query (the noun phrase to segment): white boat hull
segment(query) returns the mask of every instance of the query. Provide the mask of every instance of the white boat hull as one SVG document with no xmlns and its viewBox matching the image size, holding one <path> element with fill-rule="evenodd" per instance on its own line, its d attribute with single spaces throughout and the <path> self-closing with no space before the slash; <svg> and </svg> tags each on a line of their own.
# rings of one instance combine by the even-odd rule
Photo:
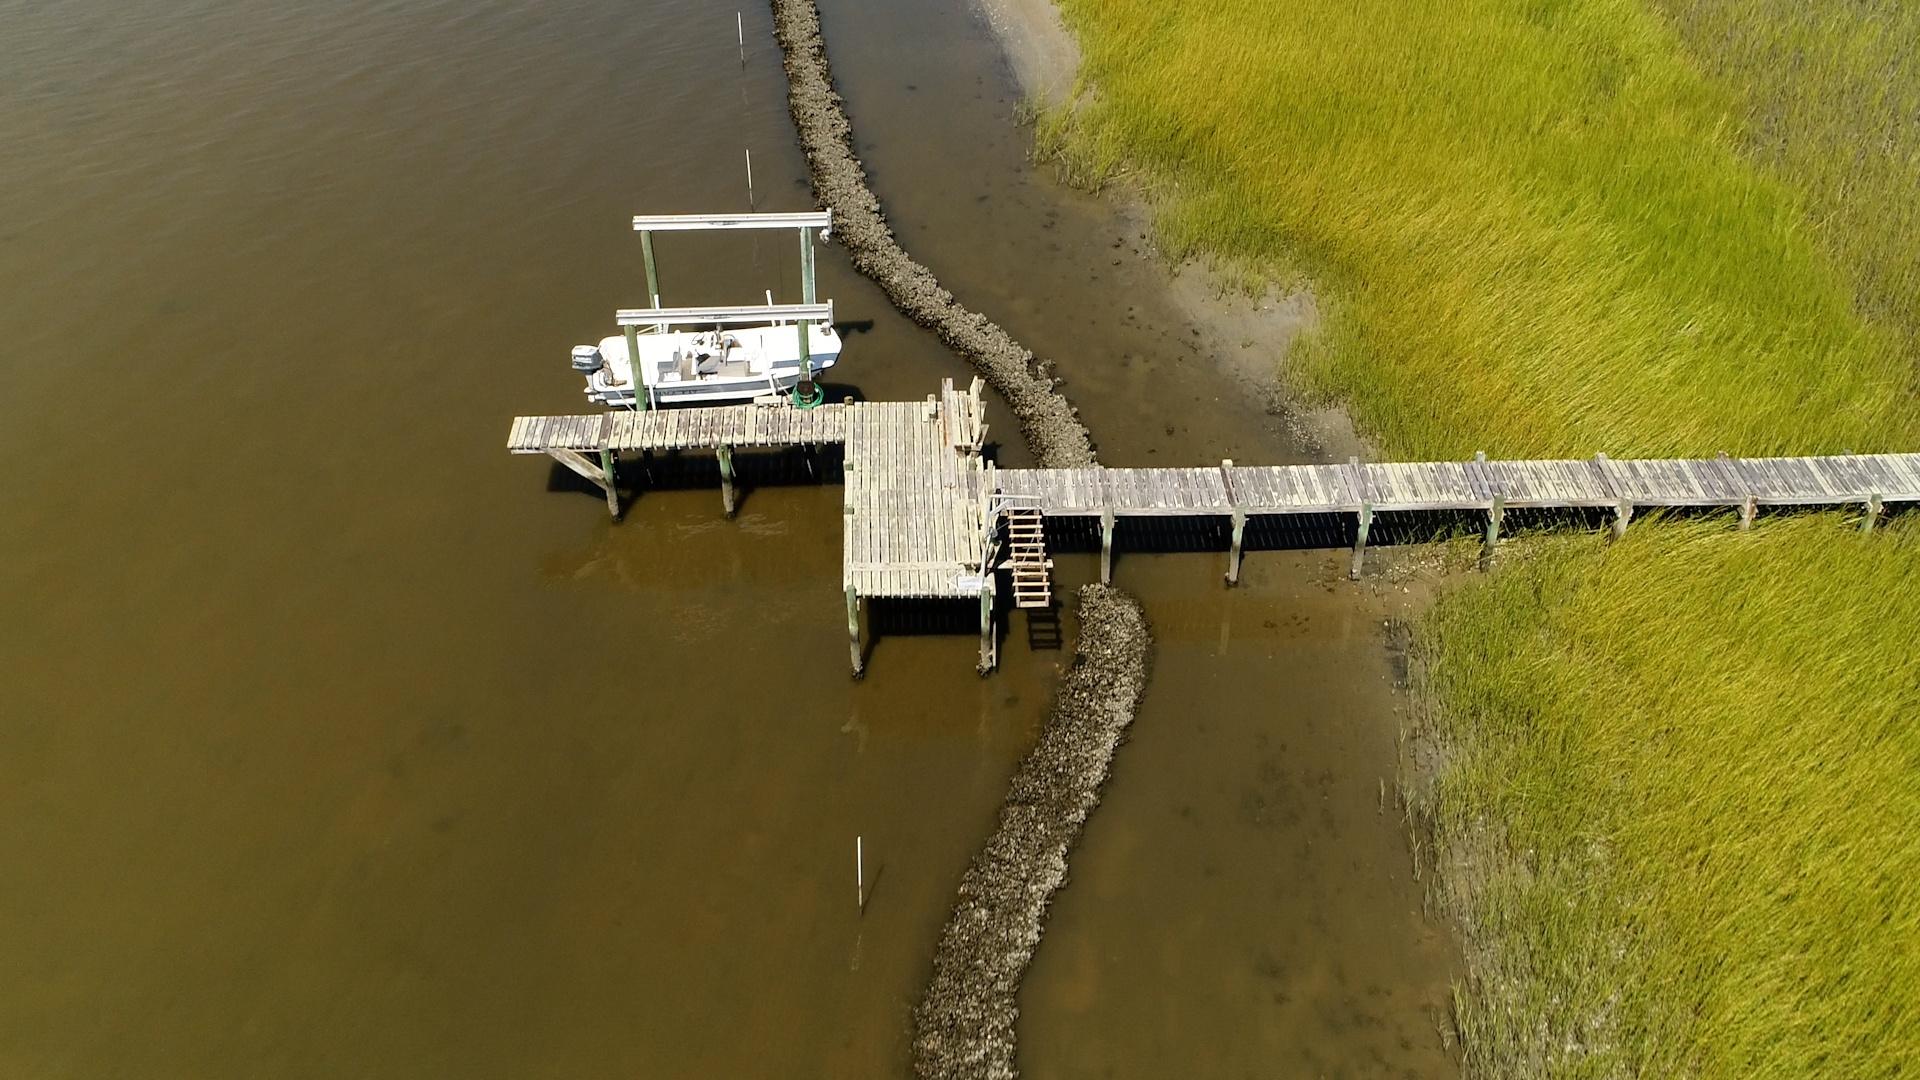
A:
<svg viewBox="0 0 1920 1080">
<path fill-rule="evenodd" d="M 802 377 L 799 328 L 792 325 L 731 328 L 723 331 L 651 333 L 637 335 L 639 368 L 649 407 L 719 404 L 750 401 L 766 395 L 791 393 Z M 625 337 L 608 337 L 597 346 L 602 366 L 586 373 L 586 396 L 592 401 L 616 407 L 635 407 L 638 399 Z M 808 358 L 815 378 L 836 364 L 842 342 L 829 323 L 808 326 Z"/>
</svg>

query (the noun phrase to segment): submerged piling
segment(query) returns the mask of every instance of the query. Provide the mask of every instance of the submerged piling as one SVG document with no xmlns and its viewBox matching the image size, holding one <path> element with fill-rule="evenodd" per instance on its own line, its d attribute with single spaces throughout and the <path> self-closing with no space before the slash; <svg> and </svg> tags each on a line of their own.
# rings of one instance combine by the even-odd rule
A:
<svg viewBox="0 0 1920 1080">
<path fill-rule="evenodd" d="M 1098 802 L 1111 760 L 1132 720 L 1149 675 L 1151 639 L 1145 616 L 1132 596 L 1102 583 L 1082 588 L 1075 665 L 1062 680 L 1046 723 L 1011 784 L 997 827 L 970 864 L 935 952 L 931 982 L 914 1013 L 913 1068 L 920 1078 L 1015 1077 L 1016 992 L 1042 935 L 1048 902 L 1066 880 L 1068 854 Z M 993 322 L 965 308 L 896 242 L 853 149 L 851 129 L 831 79 L 814 0 L 770 0 L 788 82 L 788 99 L 818 201 L 834 213 L 833 230 L 859 270 L 882 287 L 897 307 L 969 361 L 1005 399 L 1042 467 L 1077 467 L 1096 463 L 1090 437 L 1072 405 L 1036 367 L 1033 355 Z"/>
</svg>

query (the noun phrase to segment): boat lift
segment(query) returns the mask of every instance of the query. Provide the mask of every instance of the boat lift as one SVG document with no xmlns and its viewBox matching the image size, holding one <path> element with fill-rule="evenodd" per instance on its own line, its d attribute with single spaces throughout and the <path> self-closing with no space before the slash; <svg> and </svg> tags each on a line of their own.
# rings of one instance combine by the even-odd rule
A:
<svg viewBox="0 0 1920 1080">
<path fill-rule="evenodd" d="M 640 234 L 650 308 L 620 310 L 616 318 L 623 329 L 630 357 L 639 356 L 637 337 L 641 327 L 663 333 L 669 325 L 689 323 L 735 325 L 793 320 L 797 328 L 802 369 L 801 378 L 794 390 L 795 402 L 810 407 L 819 403 L 821 394 L 813 382 L 809 330 L 810 323 L 832 319 L 832 305 L 816 303 L 815 232 L 824 240 L 831 236 L 831 211 L 754 213 L 727 215 L 634 215 L 632 228 Z M 796 229 L 800 236 L 802 303 L 798 305 L 765 305 L 686 308 L 663 308 L 651 234 L 660 232 L 772 230 Z M 647 394 L 636 394 L 636 408 L 648 409 Z"/>
</svg>

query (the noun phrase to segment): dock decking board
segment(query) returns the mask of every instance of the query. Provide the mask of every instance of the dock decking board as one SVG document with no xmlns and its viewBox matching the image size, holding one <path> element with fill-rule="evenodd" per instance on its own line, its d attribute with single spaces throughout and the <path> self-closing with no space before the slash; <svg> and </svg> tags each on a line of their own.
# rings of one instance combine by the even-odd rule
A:
<svg viewBox="0 0 1920 1080">
<path fill-rule="evenodd" d="M 538 454 L 557 449 L 584 453 L 712 449 L 722 446 L 744 448 L 834 444 L 847 442 L 848 405 L 834 404 L 803 411 L 776 405 L 741 405 L 558 417 L 520 417 L 513 422 L 507 449 L 515 454 Z"/>
</svg>

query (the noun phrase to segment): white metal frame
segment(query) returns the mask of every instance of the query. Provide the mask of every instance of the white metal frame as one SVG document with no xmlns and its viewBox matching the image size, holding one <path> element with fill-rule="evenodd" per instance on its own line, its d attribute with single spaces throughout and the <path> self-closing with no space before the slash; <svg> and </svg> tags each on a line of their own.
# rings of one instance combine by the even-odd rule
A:
<svg viewBox="0 0 1920 1080">
<path fill-rule="evenodd" d="M 788 213 L 753 213 L 733 215 L 636 215 L 633 219 L 633 230 L 643 232 L 808 228 L 825 230 L 831 227 L 831 210 L 827 211 Z"/>
<path fill-rule="evenodd" d="M 622 326 L 744 325 L 769 322 L 777 324 L 788 322 L 831 323 L 833 318 L 833 302 L 826 303 L 622 309 L 616 313 L 616 323 Z"/>
</svg>

